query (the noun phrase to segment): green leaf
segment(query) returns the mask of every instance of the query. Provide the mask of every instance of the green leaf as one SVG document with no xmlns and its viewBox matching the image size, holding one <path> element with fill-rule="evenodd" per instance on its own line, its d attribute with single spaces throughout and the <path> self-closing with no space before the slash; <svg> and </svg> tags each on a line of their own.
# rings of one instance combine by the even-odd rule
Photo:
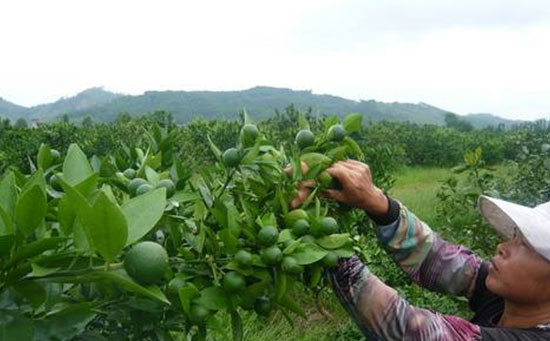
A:
<svg viewBox="0 0 550 341">
<path fill-rule="evenodd" d="M 125 289 L 129 291 L 134 292 L 149 298 L 165 303 L 169 305 L 171 304 L 159 288 L 155 286 L 145 287 L 141 285 L 136 282 L 130 277 L 127 274 L 124 270 L 120 269 L 115 271 L 96 271 L 90 277 L 97 280 L 101 279 L 105 279 L 110 280 L 116 283 Z"/>
<path fill-rule="evenodd" d="M 308 286 L 311 288 L 316 287 L 319 282 L 322 276 L 323 270 L 323 268 L 319 265 L 315 265 L 311 268 L 310 272 L 311 270 L 310 282 L 309 280 Z"/>
<path fill-rule="evenodd" d="M 248 112 L 246 109 L 243 109 L 242 114 L 243 112 L 243 123 L 244 125 L 249 124 L 253 124 L 253 121 Z"/>
<path fill-rule="evenodd" d="M 276 274 L 276 299 L 280 299 L 281 298 L 286 294 L 287 290 L 287 277 L 285 273 L 279 270 Z"/>
<path fill-rule="evenodd" d="M 80 220 L 83 226 L 87 236 L 91 239 L 90 242 L 99 253 L 109 262 L 114 261 L 118 253 L 123 249 L 126 244 L 128 233 L 128 225 L 125 217 L 121 209 L 114 203 L 110 200 L 104 192 L 100 192 L 97 199 L 91 208 L 87 207 L 82 211 L 86 213 Z"/>
<path fill-rule="evenodd" d="M 286 242 L 290 240 L 294 240 L 295 238 L 295 236 L 293 234 L 291 229 L 285 229 L 279 232 L 278 243 L 282 243 Z"/>
<path fill-rule="evenodd" d="M 32 341 L 34 337 L 35 329 L 34 322 L 18 312 L 14 313 L 13 311 L 4 310 L 0 310 L 0 340 L 5 341 L 15 340 L 20 341 Z"/>
<path fill-rule="evenodd" d="M 234 341 L 242 341 L 243 337 L 243 329 L 242 322 L 241 318 L 239 314 L 236 310 L 232 310 L 231 313 L 232 328 L 233 338 Z"/>
<path fill-rule="evenodd" d="M 76 249 L 85 251 L 94 249 L 93 244 L 91 244 L 91 239 L 87 235 L 87 233 L 82 224 L 80 216 L 77 216 L 73 223 L 72 231 L 73 235 L 74 243 Z"/>
<path fill-rule="evenodd" d="M 305 129 L 310 130 L 310 126 L 308 121 L 305 116 L 302 112 L 299 112 L 298 119 L 298 124 L 300 129 Z"/>
<path fill-rule="evenodd" d="M 26 280 L 18 283 L 14 286 L 17 292 L 26 298 L 33 308 L 36 309 L 41 306 L 44 302 L 46 298 L 46 293 L 43 286 L 37 282 L 31 281 Z"/>
<path fill-rule="evenodd" d="M 15 205 L 17 198 L 17 193 L 14 173 L 11 171 L 5 174 L 3 179 L 0 183 L 0 205 L 11 218 L 14 219 L 14 215 Z"/>
<path fill-rule="evenodd" d="M 43 238 L 28 244 L 21 249 L 16 258 L 17 259 L 24 259 L 31 258 L 38 255 L 42 254 L 44 251 L 56 249 L 58 247 L 63 243 L 68 240 L 68 238 L 62 237 L 52 237 L 50 238 Z"/>
<path fill-rule="evenodd" d="M 220 240 L 224 243 L 224 247 L 227 253 L 232 254 L 233 254 L 237 253 L 238 249 L 238 240 L 229 229 L 223 229 L 218 233 Z"/>
<path fill-rule="evenodd" d="M 93 171 L 88 160 L 86 156 L 82 151 L 77 144 L 71 144 L 68 149 L 66 157 L 63 164 L 63 175 L 68 184 L 73 186 L 78 184 L 92 175 Z"/>
<path fill-rule="evenodd" d="M 75 337 L 83 333 L 87 325 L 96 317 L 97 313 L 95 309 L 97 305 L 96 303 L 83 302 L 81 303 L 71 304 L 63 309 L 51 314 L 44 318 L 37 321 L 35 340 L 71 340 Z"/>
<path fill-rule="evenodd" d="M 289 255 L 293 253 L 300 244 L 301 246 L 301 244 L 300 240 L 294 240 L 283 250 L 283 254 L 285 255 Z"/>
<path fill-rule="evenodd" d="M 185 313 L 189 313 L 192 300 L 200 296 L 200 293 L 196 287 L 191 282 L 184 287 L 178 289 L 178 293 L 182 307 Z"/>
<path fill-rule="evenodd" d="M 346 136 L 342 142 L 347 148 L 347 152 L 352 155 L 354 155 L 360 160 L 364 159 L 364 154 L 360 147 L 355 140 L 348 136 Z"/>
<path fill-rule="evenodd" d="M 349 133 L 358 131 L 361 129 L 362 121 L 363 117 L 361 113 L 353 113 L 348 115 L 347 115 L 344 120 L 343 125 L 347 132 Z"/>
<path fill-rule="evenodd" d="M 289 310 L 300 316 L 305 318 L 306 317 L 304 309 L 300 306 L 298 304 L 296 300 L 292 298 L 288 295 L 286 295 L 277 300 L 277 302 L 280 306 Z"/>
<path fill-rule="evenodd" d="M 60 225 L 61 231 L 66 235 L 70 235 L 73 231 L 73 226 L 75 219 L 77 215 L 77 209 L 75 208 L 68 195 L 66 195 L 60 199 L 58 203 L 58 221 Z"/>
<path fill-rule="evenodd" d="M 126 245 L 129 245 L 139 240 L 149 232 L 156 224 L 162 216 L 166 205 L 166 188 L 159 188 L 134 198 L 123 204 L 121 208 L 128 223 L 128 235 Z"/>
<path fill-rule="evenodd" d="M 50 166 L 52 161 L 51 152 L 49 145 L 42 143 L 39 148 L 39 150 L 37 156 L 37 164 L 39 168 L 46 169 Z"/>
<path fill-rule="evenodd" d="M 326 236 L 323 237 L 316 240 L 317 244 L 326 249 L 336 249 L 341 247 L 345 245 L 350 239 L 349 234 L 345 233 L 346 234 L 334 234 Z"/>
<path fill-rule="evenodd" d="M 303 243 L 297 247 L 295 251 L 292 255 L 300 265 L 306 265 L 314 263 L 320 260 L 326 256 L 328 252 L 315 244 L 309 243 Z"/>
<path fill-rule="evenodd" d="M 4 209 L 1 205 L 0 208 L 0 236 L 9 235 L 13 234 L 14 232 L 13 222 L 10 216 Z"/>
<path fill-rule="evenodd" d="M 227 293 L 219 287 L 212 286 L 202 289 L 200 292 L 200 296 L 194 301 L 200 304 L 211 310 L 219 310 L 227 308 L 231 305 L 228 299 Z"/>
<path fill-rule="evenodd" d="M 88 209 L 90 209 L 90 205 L 83 194 L 74 187 L 70 186 L 63 178 L 60 178 L 61 185 L 65 191 L 66 195 L 60 199 L 58 206 L 58 218 L 61 229 L 66 235 L 70 235 L 73 231 L 75 220 L 82 210 L 87 210 L 81 215 L 85 215 Z M 87 179 L 79 184 L 79 186 L 86 184 L 89 180 Z M 95 177 L 94 173 L 89 179 Z"/>
<path fill-rule="evenodd" d="M 39 187 L 43 193 L 43 195 L 46 199 L 46 186 L 44 176 L 42 169 L 39 169 L 30 176 L 25 183 L 21 190 L 21 193 L 25 192 L 35 185 L 39 186 Z"/>
<path fill-rule="evenodd" d="M 43 221 L 46 213 L 47 207 L 46 199 L 42 190 L 38 185 L 34 185 L 29 189 L 21 194 L 16 203 L 15 218 L 17 229 L 21 231 L 23 235 L 27 236 L 31 234 Z"/>
<path fill-rule="evenodd" d="M 94 173 L 74 186 L 75 189 L 80 192 L 83 196 L 87 197 L 88 196 L 94 191 L 97 189 L 98 175 L 97 173 Z"/>
<path fill-rule="evenodd" d="M 5 236 L 0 236 L 0 257 L 2 257 L 9 256 L 10 252 L 15 240 L 15 236 L 13 235 L 3 235 Z"/>
<path fill-rule="evenodd" d="M 211 150 L 215 157 L 218 162 L 222 162 L 222 153 L 216 145 L 214 144 L 209 135 L 207 135 L 208 142 Z"/>
<path fill-rule="evenodd" d="M 59 268 L 48 268 L 42 267 L 35 263 L 32 263 L 31 266 L 33 270 L 31 274 L 28 276 L 35 277 L 42 277 L 50 275 L 59 271 L 61 269 Z"/>
<path fill-rule="evenodd" d="M 331 251 L 333 252 L 340 258 L 345 258 L 353 256 L 355 253 L 355 252 L 351 243 L 347 243 L 344 247 Z"/>
<path fill-rule="evenodd" d="M 329 157 L 323 154 L 318 153 L 314 152 L 310 152 L 310 153 L 303 154 L 300 159 L 302 161 L 306 163 L 309 167 L 313 167 L 319 164 L 321 164 L 323 168 L 329 167 L 333 160 Z M 297 168 L 299 173 L 299 171 L 300 167 L 298 167 Z M 299 166 L 299 162 L 298 165 Z"/>
<path fill-rule="evenodd" d="M 263 295 L 269 286 L 271 278 L 268 274 L 268 278 L 255 283 L 245 288 L 241 295 L 243 306 L 253 307 L 255 299 Z"/>
<path fill-rule="evenodd" d="M 155 170 L 148 166 L 146 166 L 145 169 L 145 174 L 148 181 L 151 185 L 155 186 L 159 183 L 160 179 L 160 176 Z"/>
</svg>

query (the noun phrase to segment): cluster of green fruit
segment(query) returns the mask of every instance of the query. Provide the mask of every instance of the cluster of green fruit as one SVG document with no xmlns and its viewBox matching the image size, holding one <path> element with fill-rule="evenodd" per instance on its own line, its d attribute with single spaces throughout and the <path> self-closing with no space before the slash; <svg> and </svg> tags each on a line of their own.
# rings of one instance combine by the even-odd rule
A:
<svg viewBox="0 0 550 341">
<path fill-rule="evenodd" d="M 160 188 L 162 187 L 166 188 L 166 194 L 168 199 L 169 198 L 176 193 L 176 188 L 174 182 L 170 179 L 161 179 L 155 187 L 146 180 L 142 178 L 135 178 L 135 170 L 131 169 L 128 169 L 123 172 L 123 174 L 127 179 L 131 179 L 127 185 L 128 193 L 132 196 L 138 196 L 148 192 L 156 188 Z"/>
<path fill-rule="evenodd" d="M 228 264 L 222 268 L 222 276 L 217 287 L 231 297 L 237 297 L 248 294 L 247 289 L 258 283 L 258 274 L 267 268 L 272 288 L 267 287 L 251 301 L 246 299 L 235 302 L 244 309 L 254 309 L 259 316 L 267 316 L 279 303 L 277 297 L 282 276 L 288 277 L 285 281 L 300 281 L 310 286 L 318 284 L 323 270 L 337 266 L 339 257 L 352 255 L 350 236 L 341 232 L 337 219 L 319 211 L 319 208 L 306 210 L 305 207 L 286 212 L 271 212 L 273 218 L 261 224 L 257 228 L 253 239 L 239 239 L 238 250 L 230 256 Z M 332 124 L 326 133 L 317 139 L 309 129 L 302 129 L 296 134 L 297 159 L 304 162 L 317 173 L 316 177 L 322 189 L 334 184 L 331 177 L 325 170 L 333 161 L 323 150 L 338 148 L 347 135 L 346 129 L 340 124 Z M 161 283 L 164 279 L 168 261 L 166 250 L 160 245 L 152 242 L 143 242 L 134 246 L 127 254 L 124 262 L 127 273 L 140 283 L 145 285 Z M 258 128 L 252 124 L 245 124 L 241 129 L 238 146 L 224 150 L 219 159 L 226 169 L 233 170 L 229 174 L 238 172 L 244 155 L 257 144 L 263 142 L 259 137 Z M 185 313 L 193 323 L 203 323 L 213 312 L 194 299 Z M 129 169 L 122 174 L 127 178 L 133 178 L 128 185 L 128 190 L 134 197 L 153 189 L 144 179 L 135 178 L 135 171 Z M 190 284 L 180 275 L 169 280 L 167 296 L 177 299 L 178 290 L 186 287 Z M 184 212 L 185 217 L 192 218 L 186 212 L 193 213 L 193 207 L 188 207 Z M 173 182 L 167 186 L 167 193 L 173 193 Z M 169 180 L 163 180 L 156 186 L 160 186 Z"/>
<path fill-rule="evenodd" d="M 253 146 L 256 142 L 259 136 L 259 132 L 257 126 L 253 124 L 245 124 L 242 128 L 240 134 L 240 144 L 242 148 L 248 148 Z M 239 148 L 232 147 L 224 151 L 222 155 L 222 161 L 225 166 L 229 168 L 237 167 L 240 163 L 242 158 L 242 152 Z"/>
</svg>

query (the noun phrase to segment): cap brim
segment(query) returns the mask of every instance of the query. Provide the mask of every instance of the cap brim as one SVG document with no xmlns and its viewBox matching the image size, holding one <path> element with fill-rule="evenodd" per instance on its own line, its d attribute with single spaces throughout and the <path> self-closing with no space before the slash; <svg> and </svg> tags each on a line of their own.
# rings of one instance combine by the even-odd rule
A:
<svg viewBox="0 0 550 341">
<path fill-rule="evenodd" d="M 549 215 L 544 211 L 542 207 L 532 208 L 516 204 L 502 200 L 485 196 L 481 196 L 478 201 L 478 205 L 482 214 L 494 229 L 503 236 L 508 239 L 513 238 L 517 230 L 525 240 L 540 254 L 545 258 L 550 261 L 550 232 L 548 229 L 550 222 Z"/>
<path fill-rule="evenodd" d="M 529 208 L 519 205 L 511 203 L 498 199 L 481 195 L 478 201 L 478 206 L 483 216 L 486 218 L 489 223 L 499 234 L 508 239 L 513 238 L 519 227 L 515 220 L 510 216 L 510 212 L 519 213 L 522 215 L 526 214 L 522 211 Z"/>
</svg>

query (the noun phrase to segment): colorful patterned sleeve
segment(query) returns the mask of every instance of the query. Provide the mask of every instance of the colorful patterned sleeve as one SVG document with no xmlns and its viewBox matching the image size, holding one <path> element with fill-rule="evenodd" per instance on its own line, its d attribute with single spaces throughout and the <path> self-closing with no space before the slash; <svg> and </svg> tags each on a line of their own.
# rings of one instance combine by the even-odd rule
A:
<svg viewBox="0 0 550 341">
<path fill-rule="evenodd" d="M 463 341 L 481 340 L 480 327 L 456 316 L 445 315 L 411 306 L 393 289 L 386 285 L 370 272 L 367 267 L 356 257 L 340 260 L 339 266 L 328 274 L 330 280 L 336 294 L 345 308 L 357 324 L 369 341 L 378 340 L 396 341 L 398 340 Z"/>
<path fill-rule="evenodd" d="M 425 223 L 420 220 L 404 206 L 395 200 L 391 200 L 390 207 L 393 207 L 395 219 L 382 219 L 383 225 L 378 219 L 376 231 L 379 240 L 386 251 L 411 279 L 421 286 L 431 290 L 456 295 L 471 297 L 474 291 L 477 274 L 482 262 L 479 256 L 462 246 L 446 242 Z"/>
</svg>

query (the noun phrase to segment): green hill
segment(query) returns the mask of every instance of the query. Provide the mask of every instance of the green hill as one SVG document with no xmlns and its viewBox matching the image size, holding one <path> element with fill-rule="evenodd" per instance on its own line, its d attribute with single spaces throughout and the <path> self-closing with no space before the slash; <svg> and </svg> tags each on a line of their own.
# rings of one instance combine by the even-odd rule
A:
<svg viewBox="0 0 550 341">
<path fill-rule="evenodd" d="M 0 97 L 0 117 L 6 117 L 11 119 L 14 120 L 24 115 L 28 108 L 21 106 L 15 104 L 5 100 Z"/>
<path fill-rule="evenodd" d="M 269 117 L 277 110 L 282 110 L 290 104 L 301 110 L 311 109 L 315 115 L 344 115 L 351 112 L 363 113 L 365 121 L 407 121 L 412 123 L 445 125 L 444 116 L 449 112 L 422 102 L 417 104 L 395 102 L 391 103 L 379 102 L 374 100 L 356 101 L 335 96 L 314 94 L 310 91 L 297 91 L 285 88 L 255 87 L 247 90 L 237 91 L 149 91 L 137 96 L 115 94 L 98 87 L 86 90 L 73 97 L 63 98 L 53 103 L 41 105 L 19 111 L 9 117 L 22 117 L 44 121 L 56 120 L 62 115 L 66 114 L 73 120 L 79 120 L 86 116 L 90 116 L 96 121 L 113 121 L 120 112 L 126 112 L 132 115 L 140 115 L 157 110 L 165 110 L 171 112 L 175 120 L 180 123 L 186 123 L 198 116 L 208 119 L 220 118 L 235 119 L 241 109 L 245 109 L 254 117 L 258 119 Z M 519 122 L 504 119 L 488 114 L 459 117 L 470 121 L 475 126 L 497 125 L 502 122 L 508 125 Z"/>
</svg>

